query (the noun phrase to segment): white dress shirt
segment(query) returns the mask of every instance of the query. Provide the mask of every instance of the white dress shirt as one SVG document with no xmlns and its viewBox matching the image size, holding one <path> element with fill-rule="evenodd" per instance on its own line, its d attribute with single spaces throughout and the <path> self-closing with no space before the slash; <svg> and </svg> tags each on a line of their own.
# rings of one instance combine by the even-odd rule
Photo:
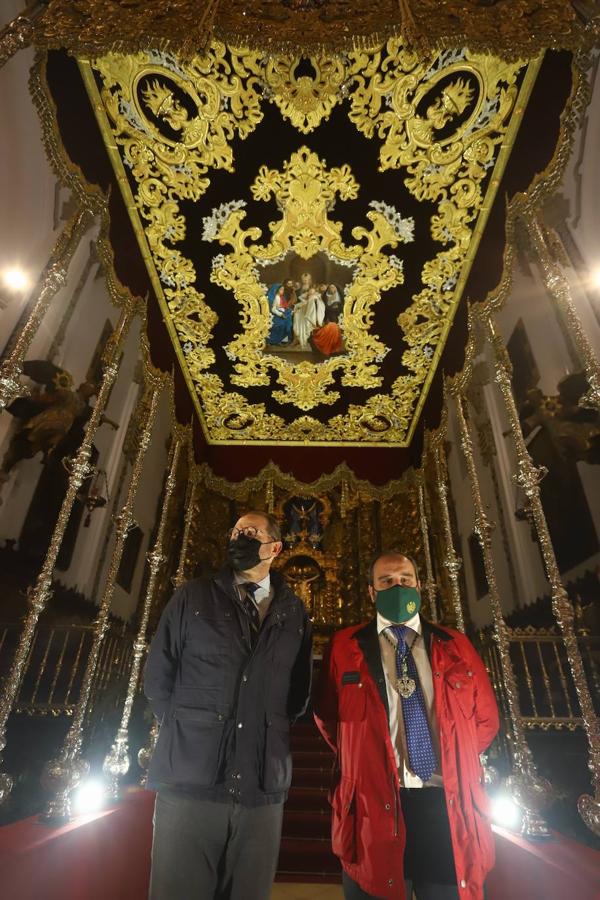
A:
<svg viewBox="0 0 600 900">
<path fill-rule="evenodd" d="M 440 756 L 439 735 L 434 709 L 433 694 L 433 681 L 430 663 L 422 634 L 422 624 L 418 613 L 402 624 L 411 629 L 414 634 L 414 639 L 408 632 L 407 639 L 416 667 L 424 699 L 433 744 L 438 762 L 438 767 L 426 783 L 408 768 L 408 754 L 402 714 L 402 704 L 396 685 L 396 655 L 395 648 L 396 640 L 391 632 L 386 632 L 387 637 L 382 633 L 395 624 L 377 612 L 377 625 L 382 663 L 385 677 L 389 711 L 389 720 L 390 734 L 398 767 L 401 783 L 405 787 L 441 786 L 443 782 L 439 765 Z"/>
<path fill-rule="evenodd" d="M 260 624 L 262 624 L 266 616 L 272 600 L 273 593 L 271 586 L 270 573 L 269 572 L 260 582 L 254 582 L 257 586 L 253 596 L 248 594 L 258 609 Z M 241 601 L 246 595 L 243 585 L 249 583 L 249 579 L 241 573 L 236 572 L 234 576 L 240 599 Z"/>
</svg>

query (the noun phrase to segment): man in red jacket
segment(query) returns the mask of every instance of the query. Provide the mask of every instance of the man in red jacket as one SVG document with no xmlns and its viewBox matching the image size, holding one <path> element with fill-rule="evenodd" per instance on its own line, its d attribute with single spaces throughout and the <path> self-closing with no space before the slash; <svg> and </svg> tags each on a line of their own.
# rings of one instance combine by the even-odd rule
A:
<svg viewBox="0 0 600 900">
<path fill-rule="evenodd" d="M 316 723 L 336 755 L 337 778 L 332 793 L 332 847 L 342 862 L 345 900 L 369 898 L 410 899 L 413 890 L 418 900 L 482 900 L 484 880 L 494 861 L 493 838 L 488 820 L 479 754 L 487 748 L 498 730 L 497 705 L 484 665 L 463 633 L 428 622 L 420 616 L 420 584 L 414 559 L 394 549 L 378 557 L 371 568 L 369 592 L 376 605 L 376 617 L 367 624 L 349 627 L 334 635 L 324 659 L 315 707 Z"/>
</svg>

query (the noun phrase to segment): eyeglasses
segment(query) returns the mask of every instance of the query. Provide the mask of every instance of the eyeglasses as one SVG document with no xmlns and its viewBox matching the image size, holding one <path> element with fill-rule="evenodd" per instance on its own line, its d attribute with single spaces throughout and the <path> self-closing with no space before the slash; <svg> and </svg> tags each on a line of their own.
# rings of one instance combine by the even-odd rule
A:
<svg viewBox="0 0 600 900">
<path fill-rule="evenodd" d="M 234 527 L 227 532 L 227 538 L 230 540 L 235 540 L 242 534 L 251 539 L 255 538 L 260 534 L 265 534 L 269 537 L 268 533 L 259 528 L 252 526 L 248 526 L 240 529 Z"/>
</svg>

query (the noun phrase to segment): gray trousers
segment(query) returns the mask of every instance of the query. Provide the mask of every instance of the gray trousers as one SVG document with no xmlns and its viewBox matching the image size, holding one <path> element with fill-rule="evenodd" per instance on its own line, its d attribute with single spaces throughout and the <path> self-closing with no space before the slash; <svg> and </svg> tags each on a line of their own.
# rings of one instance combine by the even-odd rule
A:
<svg viewBox="0 0 600 900">
<path fill-rule="evenodd" d="M 236 803 L 219 803 L 201 800 L 182 792 L 162 790 L 158 792 L 155 803 L 151 877 L 149 900 L 269 900 L 277 865 L 282 827 L 283 803 L 250 808 Z"/>
</svg>

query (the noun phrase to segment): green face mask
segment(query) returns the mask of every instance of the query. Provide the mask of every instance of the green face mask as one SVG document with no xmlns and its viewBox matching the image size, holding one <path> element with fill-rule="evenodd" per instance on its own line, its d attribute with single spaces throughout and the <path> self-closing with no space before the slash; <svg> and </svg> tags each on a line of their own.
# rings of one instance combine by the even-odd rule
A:
<svg viewBox="0 0 600 900">
<path fill-rule="evenodd" d="M 376 592 L 376 610 L 387 619 L 396 623 L 402 623 L 407 621 L 419 611 L 421 606 L 421 597 L 416 587 L 407 587 L 400 585 L 394 585 L 387 589 Z"/>
</svg>

